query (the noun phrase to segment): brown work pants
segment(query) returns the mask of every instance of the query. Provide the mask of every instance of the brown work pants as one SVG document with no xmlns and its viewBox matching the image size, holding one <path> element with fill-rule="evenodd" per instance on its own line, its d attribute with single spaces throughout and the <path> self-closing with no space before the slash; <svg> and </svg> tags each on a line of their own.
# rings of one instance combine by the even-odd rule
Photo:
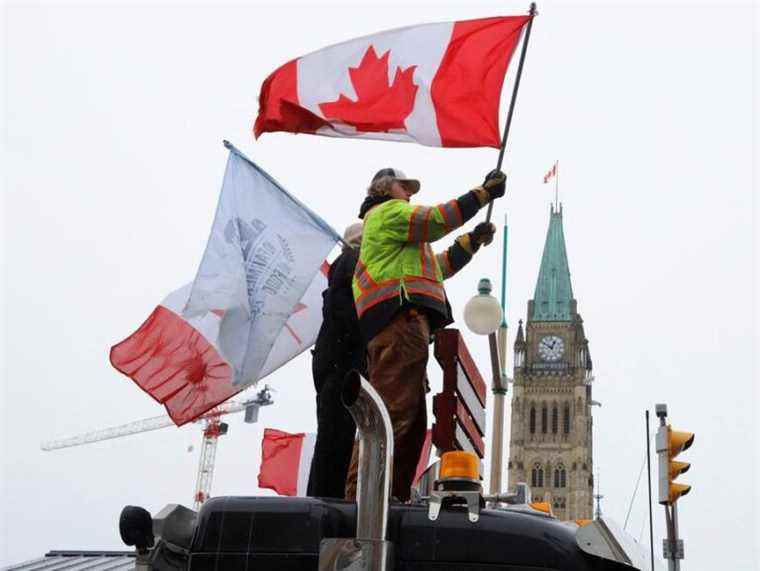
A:
<svg viewBox="0 0 760 571">
<path fill-rule="evenodd" d="M 424 441 L 427 427 L 426 390 L 426 368 L 429 350 L 430 328 L 426 315 L 414 309 L 405 309 L 398 313 L 388 325 L 368 343 L 367 350 L 369 382 L 382 398 L 387 408 L 392 425 L 394 441 L 393 468 L 391 494 L 399 500 L 408 501 L 410 497 L 410 490 Z M 358 463 L 358 442 L 355 442 L 346 484 L 346 500 L 356 500 Z"/>
</svg>

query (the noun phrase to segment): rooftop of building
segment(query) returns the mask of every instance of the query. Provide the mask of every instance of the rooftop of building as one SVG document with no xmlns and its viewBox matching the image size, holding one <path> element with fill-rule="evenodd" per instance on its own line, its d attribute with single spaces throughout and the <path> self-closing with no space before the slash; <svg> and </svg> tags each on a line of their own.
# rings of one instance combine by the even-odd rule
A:
<svg viewBox="0 0 760 571">
<path fill-rule="evenodd" d="M 3 571 L 54 571 L 66 569 L 66 571 L 78 571 L 86 569 L 88 571 L 130 571 L 135 569 L 135 553 L 127 551 L 52 550 L 42 557 L 2 568 Z"/>
</svg>

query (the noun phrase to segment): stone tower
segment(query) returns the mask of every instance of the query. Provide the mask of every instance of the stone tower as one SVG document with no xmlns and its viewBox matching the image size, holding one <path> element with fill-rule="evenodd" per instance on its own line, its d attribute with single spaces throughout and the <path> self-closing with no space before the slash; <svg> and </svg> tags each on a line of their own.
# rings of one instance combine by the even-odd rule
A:
<svg viewBox="0 0 760 571">
<path fill-rule="evenodd" d="M 512 490 L 517 482 L 527 482 L 531 488 L 534 500 L 550 502 L 555 515 L 562 520 L 591 519 L 593 511 L 592 394 L 592 363 L 582 321 L 573 295 L 562 224 L 562 207 L 551 207 L 549 226 L 534 296 L 528 303 L 526 324 L 520 321 L 514 346 L 514 385 L 511 414 L 511 429 L 508 471 L 509 486 Z"/>
</svg>

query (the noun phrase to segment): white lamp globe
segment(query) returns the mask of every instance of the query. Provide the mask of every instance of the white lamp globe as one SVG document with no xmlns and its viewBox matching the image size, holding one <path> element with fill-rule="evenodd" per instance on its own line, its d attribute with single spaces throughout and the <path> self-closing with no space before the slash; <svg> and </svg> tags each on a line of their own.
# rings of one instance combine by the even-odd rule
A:
<svg viewBox="0 0 760 571">
<path fill-rule="evenodd" d="M 488 335 L 495 332 L 499 327 L 502 321 L 502 311 L 501 306 L 497 299 L 489 294 L 492 289 L 491 284 L 489 279 L 485 278 L 480 280 L 478 287 L 478 294 L 469 300 L 464 309 L 464 320 L 468 328 L 474 333 L 480 335 Z"/>
</svg>

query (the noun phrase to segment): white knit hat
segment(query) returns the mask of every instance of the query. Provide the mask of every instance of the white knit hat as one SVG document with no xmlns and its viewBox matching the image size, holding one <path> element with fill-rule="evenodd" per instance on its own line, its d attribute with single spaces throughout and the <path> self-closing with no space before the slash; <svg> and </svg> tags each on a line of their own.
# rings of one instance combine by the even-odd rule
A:
<svg viewBox="0 0 760 571">
<path fill-rule="evenodd" d="M 351 246 L 358 247 L 361 245 L 363 228 L 363 222 L 358 222 L 348 226 L 345 230 L 343 237 L 346 243 L 347 243 Z"/>
</svg>

